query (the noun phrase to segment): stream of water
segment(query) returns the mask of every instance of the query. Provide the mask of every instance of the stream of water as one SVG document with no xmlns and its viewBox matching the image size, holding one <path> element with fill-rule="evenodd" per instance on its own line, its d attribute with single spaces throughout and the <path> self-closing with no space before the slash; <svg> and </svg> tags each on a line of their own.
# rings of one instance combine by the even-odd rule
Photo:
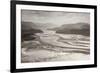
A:
<svg viewBox="0 0 100 73">
<path fill-rule="evenodd" d="M 25 41 L 21 44 L 23 44 L 26 46 L 22 48 L 22 61 L 23 63 L 30 62 L 41 62 L 56 61 L 67 61 L 82 60 L 87 60 L 89 59 L 90 51 L 90 44 L 89 40 L 90 41 L 88 36 L 79 35 L 73 34 L 59 34 L 54 31 L 50 30 L 43 30 L 44 33 L 38 33 L 36 34 L 37 38 L 37 40 L 27 41 Z"/>
</svg>

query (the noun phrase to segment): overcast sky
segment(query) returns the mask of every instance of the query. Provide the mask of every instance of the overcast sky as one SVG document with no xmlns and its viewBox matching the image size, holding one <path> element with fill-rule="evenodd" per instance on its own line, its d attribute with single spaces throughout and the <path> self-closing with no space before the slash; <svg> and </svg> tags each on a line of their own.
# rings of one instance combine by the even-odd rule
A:
<svg viewBox="0 0 100 73">
<path fill-rule="evenodd" d="M 57 25 L 67 24 L 74 23 L 84 22 L 85 23 L 90 23 L 90 14 L 89 13 L 85 13 L 77 12 L 78 13 L 74 12 L 64 12 L 58 11 L 60 12 L 52 11 L 43 11 L 37 10 L 39 11 L 35 10 L 21 10 L 21 16 L 22 20 L 21 21 L 31 22 L 40 23 L 51 23 Z"/>
</svg>

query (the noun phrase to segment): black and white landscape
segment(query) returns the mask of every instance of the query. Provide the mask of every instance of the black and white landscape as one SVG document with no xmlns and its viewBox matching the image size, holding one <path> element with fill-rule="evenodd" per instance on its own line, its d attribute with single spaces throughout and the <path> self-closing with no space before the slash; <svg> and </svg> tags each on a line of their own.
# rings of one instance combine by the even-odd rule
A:
<svg viewBox="0 0 100 73">
<path fill-rule="evenodd" d="M 49 11 L 31 10 L 21 10 L 21 62 L 24 63 L 41 62 L 61 61 L 68 61 L 85 60 L 89 60 L 90 56 L 90 15 L 89 13 L 75 12 L 69 12 L 53 11 Z"/>
</svg>

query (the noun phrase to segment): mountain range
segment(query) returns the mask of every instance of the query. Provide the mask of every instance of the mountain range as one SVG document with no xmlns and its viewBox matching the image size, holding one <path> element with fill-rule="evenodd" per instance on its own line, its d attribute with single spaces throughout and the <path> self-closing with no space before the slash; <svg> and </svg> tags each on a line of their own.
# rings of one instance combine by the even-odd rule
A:
<svg viewBox="0 0 100 73">
<path fill-rule="evenodd" d="M 78 34 L 88 36 L 90 36 L 90 25 L 87 23 L 76 23 L 74 24 L 63 24 L 62 26 L 55 28 L 53 28 L 51 29 L 56 31 L 56 33 L 67 34 Z"/>
<path fill-rule="evenodd" d="M 35 33 L 42 33 L 43 31 L 39 29 L 38 29 L 37 25 L 33 24 L 35 23 L 29 22 L 21 22 L 21 37 L 22 41 L 26 40 L 30 40 L 35 39 Z M 33 37 L 33 35 L 34 35 L 34 36 Z"/>
</svg>

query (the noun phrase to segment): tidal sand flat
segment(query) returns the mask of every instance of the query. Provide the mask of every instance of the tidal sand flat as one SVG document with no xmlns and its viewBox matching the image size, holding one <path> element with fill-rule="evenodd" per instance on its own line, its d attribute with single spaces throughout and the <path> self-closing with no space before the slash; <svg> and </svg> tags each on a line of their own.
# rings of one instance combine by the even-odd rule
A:
<svg viewBox="0 0 100 73">
<path fill-rule="evenodd" d="M 33 62 L 41 62 L 56 61 L 68 61 L 83 60 L 89 60 L 90 51 L 89 44 L 89 37 L 87 36 L 72 34 L 61 34 L 55 33 L 55 31 L 48 30 L 44 30 L 44 33 L 38 33 L 36 34 L 37 38 L 37 39 L 29 41 L 26 41 L 22 42 L 22 63 Z"/>
</svg>

